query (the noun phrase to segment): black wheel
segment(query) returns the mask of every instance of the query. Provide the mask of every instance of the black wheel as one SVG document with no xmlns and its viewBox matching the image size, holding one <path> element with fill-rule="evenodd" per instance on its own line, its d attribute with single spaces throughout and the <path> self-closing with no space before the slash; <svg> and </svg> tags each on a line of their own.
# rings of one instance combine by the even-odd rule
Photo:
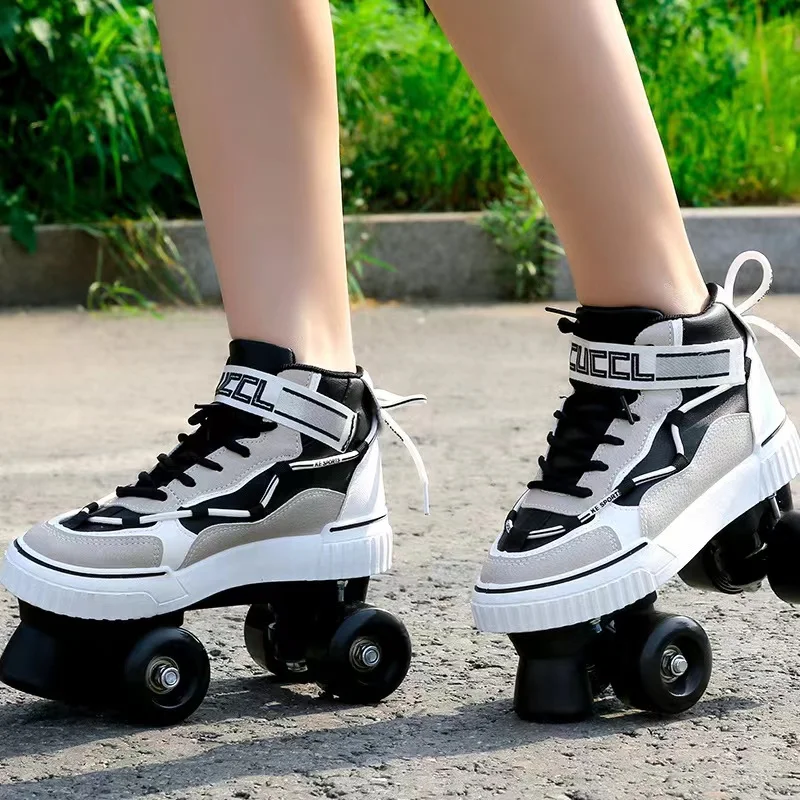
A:
<svg viewBox="0 0 800 800">
<path fill-rule="evenodd" d="M 280 657 L 275 639 L 276 623 L 276 615 L 270 605 L 255 605 L 250 607 L 244 623 L 244 639 L 249 654 L 257 664 L 284 682 L 307 682 L 313 679 L 305 659 L 289 660 Z"/>
<path fill-rule="evenodd" d="M 411 643 L 405 626 L 389 612 L 360 603 L 347 607 L 344 617 L 326 642 L 320 641 L 310 651 L 311 668 L 317 676 L 317 682 L 324 691 L 346 702 L 359 703 L 376 703 L 387 697 L 399 687 L 408 672 L 411 658 Z"/>
<path fill-rule="evenodd" d="M 651 612 L 641 612 L 617 619 L 615 641 L 615 662 L 611 677 L 612 686 L 618 698 L 628 705 L 639 709 L 669 714 L 677 714 L 691 708 L 704 693 L 710 679 L 712 667 L 712 653 L 706 633 L 697 622 L 687 617 Z"/>
<path fill-rule="evenodd" d="M 199 707 L 208 689 L 210 676 L 208 656 L 203 646 L 195 636 L 184 629 L 161 627 L 144 634 L 132 647 L 124 663 L 123 674 L 124 711 L 130 721 L 157 726 L 175 724 L 187 718 Z"/>
<path fill-rule="evenodd" d="M 782 515 L 770 533 L 767 547 L 768 577 L 771 588 L 778 597 L 788 603 L 795 604 L 800 603 L 800 538 L 800 512 L 788 511 Z"/>
</svg>

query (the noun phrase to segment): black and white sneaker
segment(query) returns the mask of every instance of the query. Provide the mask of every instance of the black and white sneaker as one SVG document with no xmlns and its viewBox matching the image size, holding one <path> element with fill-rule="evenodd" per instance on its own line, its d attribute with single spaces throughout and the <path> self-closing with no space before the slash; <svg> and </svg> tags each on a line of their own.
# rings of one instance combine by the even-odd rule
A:
<svg viewBox="0 0 800 800">
<path fill-rule="evenodd" d="M 245 585 L 275 582 L 336 580 L 368 576 L 386 571 L 391 565 L 392 535 L 385 502 L 378 434 L 383 422 L 399 435 L 413 456 L 427 493 L 427 476 L 415 446 L 385 409 L 424 400 L 423 396 L 401 397 L 374 390 L 365 372 L 338 373 L 296 363 L 292 351 L 261 342 L 235 340 L 212 403 L 200 406 L 188 422 L 199 427 L 191 434 L 180 434 L 177 447 L 131 485 L 118 488 L 109 496 L 36 526 L 9 546 L 0 577 L 6 588 L 23 602 L 54 613 L 78 618 L 115 620 L 151 617 L 187 608 L 219 592 Z"/>
<path fill-rule="evenodd" d="M 557 425 L 547 438 L 549 449 L 539 460 L 539 472 L 509 514 L 503 530 L 494 543 L 472 594 L 474 620 L 481 630 L 509 633 L 555 629 L 599 618 L 643 599 L 672 577 L 726 525 L 779 490 L 800 472 L 800 440 L 774 391 L 757 352 L 753 325 L 770 331 L 800 356 L 800 347 L 783 332 L 747 311 L 766 294 L 773 270 L 764 255 L 750 250 L 733 261 L 723 288 L 711 285 L 708 306 L 698 315 L 670 318 L 652 309 L 582 307 L 558 321 L 560 330 L 572 334 L 569 367 L 573 392 L 555 414 Z M 734 305 L 733 290 L 738 269 L 751 259 L 763 265 L 763 280 L 758 290 L 745 302 Z"/>
</svg>

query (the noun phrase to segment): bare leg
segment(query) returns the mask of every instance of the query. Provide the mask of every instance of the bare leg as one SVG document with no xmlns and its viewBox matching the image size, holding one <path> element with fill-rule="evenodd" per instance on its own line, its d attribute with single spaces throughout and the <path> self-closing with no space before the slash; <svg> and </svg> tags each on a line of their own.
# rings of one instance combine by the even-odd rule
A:
<svg viewBox="0 0 800 800">
<path fill-rule="evenodd" d="M 231 335 L 293 348 L 301 360 L 331 369 L 354 369 L 346 280 L 338 146 L 338 122 L 332 30 L 328 0 L 293 0 L 287 3 L 258 0 L 156 0 L 159 27 L 181 129 L 217 268 Z"/>
<path fill-rule="evenodd" d="M 502 0 L 429 0 L 430 6 L 482 94 L 509 143 L 541 195 L 553 219 L 568 255 L 579 300 L 586 305 L 616 306 L 633 305 L 652 307 L 671 314 L 699 312 L 708 295 L 687 239 L 666 160 L 623 23 L 612 0 Z"/>
</svg>

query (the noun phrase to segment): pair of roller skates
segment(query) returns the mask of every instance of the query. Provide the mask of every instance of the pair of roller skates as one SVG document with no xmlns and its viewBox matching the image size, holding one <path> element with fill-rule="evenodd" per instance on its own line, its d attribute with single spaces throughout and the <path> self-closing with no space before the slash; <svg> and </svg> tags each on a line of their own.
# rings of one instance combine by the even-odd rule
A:
<svg viewBox="0 0 800 800">
<path fill-rule="evenodd" d="M 400 621 L 365 604 L 368 578 L 390 566 L 391 538 L 384 498 L 377 435 L 384 422 L 407 445 L 427 490 L 427 478 L 418 452 L 387 409 L 424 399 L 376 393 L 363 373 L 332 373 L 295 363 L 290 351 L 260 343 L 235 341 L 214 400 L 190 420 L 199 427 L 138 481 L 95 503 L 37 526 L 11 545 L 3 565 L 2 582 L 20 599 L 21 623 L 0 660 L 0 680 L 37 695 L 121 707 L 134 719 L 153 724 L 180 721 L 198 707 L 208 686 L 208 660 L 198 640 L 179 627 L 186 609 L 249 603 L 244 633 L 248 649 L 258 663 L 285 680 L 315 680 L 333 695 L 356 703 L 380 701 L 401 684 L 411 659 L 408 636 Z M 514 705 L 523 718 L 561 721 L 590 715 L 594 697 L 611 685 L 621 700 L 640 708 L 673 714 L 691 707 L 704 693 L 712 669 L 709 642 L 697 622 L 653 611 L 656 590 L 678 572 L 691 585 L 732 593 L 755 587 L 767 576 L 776 592 L 790 602 L 800 594 L 793 564 L 800 540 L 787 484 L 800 470 L 800 440 L 770 384 L 755 347 L 754 325 L 769 329 L 800 355 L 800 348 L 782 332 L 748 311 L 767 291 L 771 270 L 764 256 L 750 251 L 735 259 L 724 287 L 709 286 L 709 302 L 701 314 L 670 318 L 650 308 L 585 308 L 563 313 L 558 328 L 572 335 L 569 364 L 573 392 L 558 411 L 538 473 L 509 514 L 472 592 L 473 615 L 479 629 L 509 634 L 520 656 Z M 738 306 L 732 297 L 736 274 L 750 258 L 761 263 L 765 276 L 758 291 Z M 101 675 L 75 656 L 104 644 Z"/>
</svg>

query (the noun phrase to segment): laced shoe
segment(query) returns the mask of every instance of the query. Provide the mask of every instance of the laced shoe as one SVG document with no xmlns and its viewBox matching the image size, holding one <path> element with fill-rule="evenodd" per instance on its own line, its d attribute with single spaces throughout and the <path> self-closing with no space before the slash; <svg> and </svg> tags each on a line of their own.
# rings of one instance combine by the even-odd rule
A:
<svg viewBox="0 0 800 800">
<path fill-rule="evenodd" d="M 768 289 L 773 271 L 764 255 L 750 250 L 733 261 L 723 287 L 709 285 L 709 301 L 701 314 L 669 317 L 654 309 L 579 307 L 577 313 L 561 312 L 560 330 L 571 335 L 569 370 L 572 393 L 554 415 L 557 421 L 537 473 L 507 517 L 474 587 L 472 606 L 476 625 L 483 630 L 508 633 L 554 629 L 596 619 L 644 599 L 678 572 L 720 529 L 776 492 L 800 472 L 800 444 L 797 433 L 775 393 L 757 352 L 754 326 L 770 331 L 800 356 L 800 347 L 783 332 L 749 311 Z M 733 289 L 740 267 L 751 259 L 762 265 L 764 277 L 758 290 L 743 303 L 734 304 Z"/>
<path fill-rule="evenodd" d="M 33 527 L 9 546 L 0 577 L 7 590 L 28 604 L 65 616 L 112 620 L 150 617 L 187 608 L 217 593 L 242 586 L 274 582 L 336 580 L 373 575 L 387 570 L 391 565 L 392 535 L 385 501 L 378 433 L 386 422 L 410 450 L 427 491 L 427 477 L 418 451 L 386 409 L 425 400 L 422 396 L 401 397 L 373 390 L 366 372 L 332 372 L 295 362 L 293 351 L 261 342 L 234 340 L 212 404 L 200 405 L 188 422 L 198 427 L 190 434 L 179 434 L 177 448 L 158 456 L 156 467 L 105 497 Z"/>
</svg>

